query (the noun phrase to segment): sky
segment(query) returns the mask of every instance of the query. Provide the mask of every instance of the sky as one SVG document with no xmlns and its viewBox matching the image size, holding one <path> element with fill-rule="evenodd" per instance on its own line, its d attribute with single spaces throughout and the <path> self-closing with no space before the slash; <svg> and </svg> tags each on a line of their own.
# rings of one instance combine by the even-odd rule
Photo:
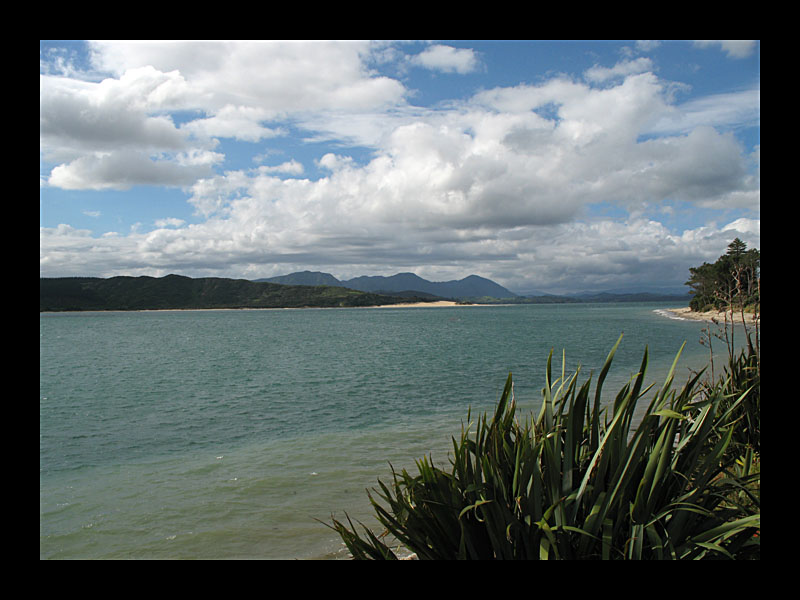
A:
<svg viewBox="0 0 800 600">
<path fill-rule="evenodd" d="M 474 274 L 491 279 L 517 293 L 682 288 L 691 267 L 716 260 L 736 237 L 760 249 L 760 41 L 238 41 L 40 41 L 40 46 L 40 277 L 143 275 L 258 279 L 306 270 L 328 272 L 340 279 L 411 272 L 432 281 L 448 281 Z"/>
</svg>

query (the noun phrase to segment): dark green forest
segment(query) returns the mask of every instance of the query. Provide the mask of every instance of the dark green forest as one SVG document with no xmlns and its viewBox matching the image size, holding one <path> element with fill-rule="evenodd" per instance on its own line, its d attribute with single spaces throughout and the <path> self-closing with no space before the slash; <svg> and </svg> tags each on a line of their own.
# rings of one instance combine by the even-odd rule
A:
<svg viewBox="0 0 800 600">
<path fill-rule="evenodd" d="M 736 237 L 728 246 L 727 252 L 712 263 L 704 263 L 699 267 L 690 268 L 690 277 L 686 284 L 691 288 L 692 298 L 689 306 L 693 311 L 720 310 L 735 307 L 751 311 L 760 306 L 760 253 L 758 249 L 748 249 L 746 243 Z"/>
<path fill-rule="evenodd" d="M 160 278 L 120 276 L 105 279 L 86 277 L 40 278 L 40 312 L 62 311 L 117 310 L 201 309 L 332 307 L 354 307 L 399 304 L 426 300 L 418 297 L 396 297 L 329 286 L 295 286 L 236 279 L 214 278 L 192 278 L 176 275 L 168 275 Z"/>
</svg>

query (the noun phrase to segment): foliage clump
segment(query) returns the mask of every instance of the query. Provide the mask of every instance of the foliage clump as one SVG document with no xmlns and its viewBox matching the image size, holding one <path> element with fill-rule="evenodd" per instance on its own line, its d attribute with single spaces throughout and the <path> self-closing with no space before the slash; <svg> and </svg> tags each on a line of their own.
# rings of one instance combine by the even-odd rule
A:
<svg viewBox="0 0 800 600">
<path fill-rule="evenodd" d="M 735 307 L 752 309 L 760 304 L 760 253 L 758 249 L 747 249 L 747 244 L 737 237 L 729 245 L 726 253 L 718 258 L 713 264 L 705 263 L 699 267 L 690 268 L 690 279 L 685 283 L 691 288 L 693 296 L 690 302 L 690 308 L 695 311 L 722 310 Z"/>
<path fill-rule="evenodd" d="M 579 385 L 579 371 L 553 379 L 551 353 L 547 363 L 542 407 L 537 417 L 518 420 L 511 373 L 492 417 L 485 415 L 463 427 L 459 440 L 454 438 L 449 468 L 441 468 L 425 457 L 416 462 L 418 474 L 392 470 L 392 480 L 367 493 L 383 530 L 377 535 L 363 525 L 361 535 L 348 516 L 347 525 L 335 519 L 328 526 L 336 530 L 355 559 L 397 559 L 400 547 L 422 559 L 737 559 L 760 558 L 760 466 L 759 380 L 754 377 L 757 355 L 750 351 L 731 363 L 731 372 L 717 384 L 701 383 L 702 372 L 693 375 L 680 390 L 672 389 L 676 361 L 662 386 L 656 390 L 641 420 L 633 418 L 637 405 L 654 386 L 643 387 L 649 358 L 646 348 L 639 372 L 604 406 L 600 393 L 621 336 L 608 356 L 591 394 L 591 378 Z"/>
</svg>

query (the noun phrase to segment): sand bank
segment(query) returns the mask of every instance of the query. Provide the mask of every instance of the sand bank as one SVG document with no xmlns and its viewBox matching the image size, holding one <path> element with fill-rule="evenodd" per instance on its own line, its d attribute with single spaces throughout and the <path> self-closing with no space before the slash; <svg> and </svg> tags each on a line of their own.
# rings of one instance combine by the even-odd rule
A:
<svg viewBox="0 0 800 600">
<path fill-rule="evenodd" d="M 421 307 L 441 307 L 464 306 L 475 306 L 470 304 L 462 304 L 452 301 L 436 301 L 432 302 L 403 303 L 395 304 L 390 304 L 374 306 L 370 308 L 394 308 Z"/>
<path fill-rule="evenodd" d="M 718 311 L 694 312 L 688 307 L 683 308 L 663 309 L 667 312 L 671 313 L 679 318 L 690 320 L 707 321 L 716 321 L 721 324 L 725 324 L 726 318 L 728 322 L 732 321 L 730 312 Z M 748 324 L 754 324 L 754 316 L 750 313 L 745 313 L 745 322 Z M 734 312 L 733 321 L 741 324 L 741 313 Z"/>
</svg>

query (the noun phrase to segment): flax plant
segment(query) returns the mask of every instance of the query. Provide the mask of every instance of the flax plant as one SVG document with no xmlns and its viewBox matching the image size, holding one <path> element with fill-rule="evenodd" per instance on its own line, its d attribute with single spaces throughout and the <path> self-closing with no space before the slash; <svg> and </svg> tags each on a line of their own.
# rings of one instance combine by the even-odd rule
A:
<svg viewBox="0 0 800 600">
<path fill-rule="evenodd" d="M 640 369 L 609 403 L 602 402 L 601 391 L 621 337 L 610 352 L 591 394 L 592 376 L 579 385 L 580 369 L 568 376 L 562 363 L 560 376 L 553 380 L 552 351 L 548 359 L 542 406 L 537 416 L 517 420 L 511 373 L 491 419 L 485 414 L 472 423 L 470 413 L 458 439 L 454 437 L 449 469 L 439 468 L 426 456 L 416 462 L 417 474 L 392 469 L 392 480 L 367 494 L 383 531 L 379 536 L 360 523 L 361 533 L 348 517 L 347 525 L 335 519 L 328 526 L 337 531 L 355 559 L 398 559 L 398 545 L 424 559 L 687 559 L 759 557 L 760 498 L 752 491 L 753 474 L 727 450 L 734 432 L 734 424 L 724 418 L 724 390 L 698 386 L 698 373 L 678 391 L 672 387 L 678 356 L 661 388 L 643 387 L 649 357 L 646 348 Z M 640 423 L 634 421 L 634 408 L 651 390 L 655 392 Z M 747 502 L 731 502 L 745 494 Z"/>
</svg>

